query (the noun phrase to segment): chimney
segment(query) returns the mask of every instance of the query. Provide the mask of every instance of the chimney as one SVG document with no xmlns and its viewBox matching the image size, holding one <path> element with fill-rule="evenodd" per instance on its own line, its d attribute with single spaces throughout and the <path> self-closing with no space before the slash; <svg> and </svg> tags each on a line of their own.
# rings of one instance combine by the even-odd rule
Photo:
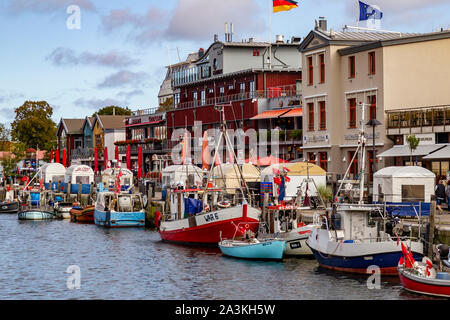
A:
<svg viewBox="0 0 450 320">
<path fill-rule="evenodd" d="M 249 43 L 253 43 L 254 42 L 254 38 L 252 37 L 253 38 L 249 38 Z"/>
<path fill-rule="evenodd" d="M 218 35 L 216 34 L 214 34 L 214 42 L 217 42 L 218 40 Z"/>
<path fill-rule="evenodd" d="M 300 43 L 301 41 L 301 37 L 294 37 L 294 35 L 291 39 L 291 43 Z"/>
<path fill-rule="evenodd" d="M 325 17 L 319 17 L 319 29 L 323 31 L 327 31 L 327 19 L 326 21 Z"/>
<path fill-rule="evenodd" d="M 276 43 L 284 43 L 284 36 L 282 35 L 276 35 Z"/>
</svg>

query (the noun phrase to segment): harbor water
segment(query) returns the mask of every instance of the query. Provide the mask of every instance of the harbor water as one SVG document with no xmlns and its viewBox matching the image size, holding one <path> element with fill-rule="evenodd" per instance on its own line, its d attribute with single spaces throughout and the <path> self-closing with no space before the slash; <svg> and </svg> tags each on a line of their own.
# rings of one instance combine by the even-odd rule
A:
<svg viewBox="0 0 450 320">
<path fill-rule="evenodd" d="M 195 300 L 200 299 L 264 300 L 269 299 L 303 300 L 316 299 L 361 299 L 366 300 L 429 299 L 403 290 L 398 277 L 382 277 L 380 289 L 369 289 L 367 285 L 368 275 L 349 275 L 320 268 L 314 259 L 285 258 L 281 262 L 263 261 L 248 261 L 224 257 L 218 248 L 204 248 L 180 246 L 161 242 L 157 231 L 142 228 L 118 229 L 107 229 L 92 225 L 74 224 L 67 220 L 41 221 L 19 221 L 16 214 L 9 215 L 5 214 L 0 217 L 0 299 L 171 299 Z M 71 287 L 67 280 L 73 275 L 67 272 L 70 265 L 79 267 L 80 275 L 79 289 Z"/>
</svg>

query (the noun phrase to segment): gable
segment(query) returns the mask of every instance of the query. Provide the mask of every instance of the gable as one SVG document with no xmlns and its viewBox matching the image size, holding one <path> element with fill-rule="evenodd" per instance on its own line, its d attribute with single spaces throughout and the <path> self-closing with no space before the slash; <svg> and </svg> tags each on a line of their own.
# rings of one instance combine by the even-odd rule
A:
<svg viewBox="0 0 450 320">
<path fill-rule="evenodd" d="M 329 45 L 329 39 L 326 38 L 322 36 L 319 33 L 312 31 L 305 38 L 299 46 L 299 48 L 298 48 L 300 52 L 312 50 L 325 47 Z"/>
</svg>

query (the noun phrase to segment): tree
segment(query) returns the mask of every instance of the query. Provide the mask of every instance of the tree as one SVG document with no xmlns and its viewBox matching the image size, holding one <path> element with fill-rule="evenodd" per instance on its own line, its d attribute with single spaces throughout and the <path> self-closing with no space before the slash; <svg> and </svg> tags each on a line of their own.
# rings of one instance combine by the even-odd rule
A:
<svg viewBox="0 0 450 320">
<path fill-rule="evenodd" d="M 173 110 L 174 106 L 173 105 L 173 98 L 171 97 L 167 99 L 162 103 L 160 104 L 158 110 L 157 108 L 157 112 L 166 112 L 172 110 Z"/>
<path fill-rule="evenodd" d="M 22 160 L 25 155 L 26 146 L 22 143 L 16 143 L 11 146 L 12 151 L 11 155 L 8 157 L 6 157 L 1 160 L 1 164 L 3 168 L 3 172 L 4 176 L 15 176 L 16 174 L 17 163 L 21 160 Z"/>
<path fill-rule="evenodd" d="M 4 124 L 0 124 L 0 151 L 9 151 L 11 142 L 10 143 L 11 136 L 11 132 L 10 128 L 6 127 Z"/>
<path fill-rule="evenodd" d="M 114 115 L 112 114 L 119 115 L 131 115 L 132 112 L 131 111 L 128 107 L 124 108 L 117 106 L 108 106 L 102 108 L 98 111 L 93 114 L 92 117 L 94 117 L 97 115 Z"/>
<path fill-rule="evenodd" d="M 15 109 L 15 119 L 11 126 L 11 136 L 14 141 L 23 143 L 28 148 L 32 148 L 44 150 L 50 150 L 55 145 L 56 135 L 56 124 L 51 118 L 53 114 L 53 108 L 45 101 L 26 101 L 23 105 Z"/>
<path fill-rule="evenodd" d="M 408 146 L 409 144 L 410 154 L 410 161 L 411 165 L 413 163 L 412 158 L 412 154 L 415 149 L 416 149 L 419 144 L 420 140 L 414 135 L 409 135 L 407 138 Z"/>
</svg>

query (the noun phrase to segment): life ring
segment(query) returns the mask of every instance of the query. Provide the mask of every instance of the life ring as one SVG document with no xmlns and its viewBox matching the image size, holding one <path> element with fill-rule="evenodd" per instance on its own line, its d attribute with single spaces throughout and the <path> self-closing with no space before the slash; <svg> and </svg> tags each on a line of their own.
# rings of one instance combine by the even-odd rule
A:
<svg viewBox="0 0 450 320">
<path fill-rule="evenodd" d="M 217 204 L 217 205 L 222 208 L 227 208 L 231 206 L 231 203 L 228 201 L 222 201 Z"/>
<path fill-rule="evenodd" d="M 250 228 L 248 223 L 246 224 L 245 225 L 245 229 L 248 230 L 250 229 L 248 228 Z"/>
</svg>

